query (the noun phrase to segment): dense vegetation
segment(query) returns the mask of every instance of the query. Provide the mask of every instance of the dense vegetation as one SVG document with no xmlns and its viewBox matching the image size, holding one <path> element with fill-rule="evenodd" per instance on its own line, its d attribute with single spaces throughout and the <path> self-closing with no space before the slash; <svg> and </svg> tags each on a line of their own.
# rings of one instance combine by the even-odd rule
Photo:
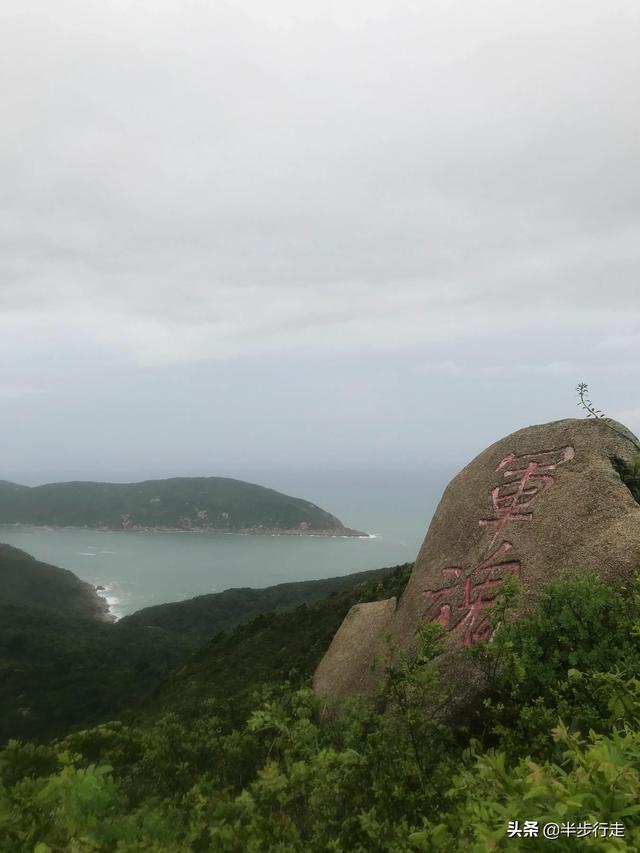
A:
<svg viewBox="0 0 640 853">
<path fill-rule="evenodd" d="M 21 550 L 5 544 L 0 544 L 0 608 L 7 606 L 26 607 L 64 617 L 108 618 L 108 608 L 105 601 L 98 596 L 93 586 L 81 580 L 70 571 L 43 563 Z"/>
<path fill-rule="evenodd" d="M 70 618 L 22 607 L 0 607 L 0 744 L 12 737 L 45 739 L 69 731 L 72 726 L 93 724 L 113 717 L 128 707 L 134 706 L 195 649 L 195 644 L 187 638 L 155 628 L 118 626 L 85 618 Z"/>
<path fill-rule="evenodd" d="M 184 601 L 151 606 L 140 610 L 120 620 L 118 626 L 135 625 L 153 626 L 207 640 L 221 632 L 231 630 L 241 623 L 260 614 L 289 609 L 296 606 L 316 602 L 329 595 L 344 590 L 350 590 L 355 586 L 370 580 L 374 581 L 389 573 L 390 569 L 386 568 L 325 579 L 284 583 L 260 589 L 246 588 L 234 588 L 215 593 L 198 596 Z"/>
<path fill-rule="evenodd" d="M 218 635 L 208 663 L 219 672 L 211 676 L 211 696 L 243 685 L 245 693 L 260 675 L 261 648 L 260 627 L 269 626 L 267 633 L 285 632 L 288 640 L 280 658 L 295 657 L 294 644 L 318 660 L 352 602 L 375 597 L 379 581 L 385 580 L 384 590 L 392 588 L 387 578 L 395 570 L 385 569 L 317 581 L 284 584 L 261 590 L 231 590 L 170 605 L 149 608 L 111 625 L 88 617 L 91 611 L 73 609 L 71 598 L 66 614 L 60 604 L 69 590 L 68 577 L 81 584 L 72 573 L 41 564 L 16 549 L 8 549 L 26 574 L 24 582 L 38 580 L 48 590 L 49 600 L 42 598 L 40 585 L 31 590 L 36 607 L 0 605 L 0 744 L 10 737 L 45 739 L 66 732 L 73 726 L 94 724 L 133 709 L 162 682 L 170 670 L 187 661 L 203 643 Z M 248 633 L 246 644 L 231 638 L 228 654 L 224 631 L 230 631 L 250 616 L 287 607 L 293 608 L 332 594 L 314 610 L 309 609 L 309 622 L 300 619 L 294 631 L 292 615 L 281 624 L 270 615 L 241 630 Z M 312 623 L 320 624 L 320 635 L 316 644 L 309 641 Z M 0 586 L 14 574 L 5 572 L 6 564 L 0 561 Z M 248 656 L 250 673 L 240 659 Z M 277 655 L 269 663 L 272 674 Z M 184 686 L 184 697 L 189 695 L 190 687 Z M 31 575 L 34 562 L 39 573 Z M 198 656 L 192 665 L 200 666 Z"/>
<path fill-rule="evenodd" d="M 117 529 L 156 528 L 173 528 L 190 530 L 207 529 L 235 532 L 244 530 L 325 531 L 342 534 L 358 533 L 347 528 L 334 516 L 307 501 L 257 485 L 223 477 L 202 477 L 198 478 L 177 478 L 128 484 L 81 482 L 59 483 L 28 487 L 0 480 L 0 523 L 11 523 Z"/>
<path fill-rule="evenodd" d="M 473 651 L 484 677 L 484 692 L 464 710 L 442 700 L 447 688 L 436 667 L 439 627 L 424 625 L 415 652 L 388 663 L 386 682 L 372 704 L 348 706 L 342 715 L 323 718 L 307 682 L 344 609 L 354 600 L 397 594 L 408 574 L 401 568 L 382 579 L 339 592 L 330 599 L 286 613 L 261 615 L 229 636 L 215 638 L 165 683 L 134 717 L 77 731 L 48 744 L 10 742 L 0 755 L 0 836 L 6 853 L 61 851 L 303 851 L 429 851 L 546 850 L 549 842 L 541 836 L 507 838 L 508 822 L 530 820 L 569 826 L 598 822 L 623 823 L 626 837 L 560 836 L 553 849 L 640 850 L 640 595 L 634 590 L 614 590 L 590 575 L 571 575 L 547 587 L 537 610 L 515 624 L 508 624 L 508 606 L 517 592 L 511 585 L 493 615 L 499 627 L 492 642 Z"/>
<path fill-rule="evenodd" d="M 251 709 L 252 695 L 260 685 L 287 683 L 292 689 L 304 685 L 315 670 L 345 616 L 354 604 L 399 596 L 406 586 L 413 564 L 404 564 L 375 574 L 372 578 L 346 588 L 338 588 L 324 599 L 310 606 L 304 603 L 289 611 L 262 614 L 228 634 L 220 633 L 198 651 L 177 671 L 158 688 L 147 703 L 146 714 L 170 708 L 185 718 L 197 716 L 203 703 L 233 698 L 228 711 L 235 723 L 241 724 Z"/>
</svg>

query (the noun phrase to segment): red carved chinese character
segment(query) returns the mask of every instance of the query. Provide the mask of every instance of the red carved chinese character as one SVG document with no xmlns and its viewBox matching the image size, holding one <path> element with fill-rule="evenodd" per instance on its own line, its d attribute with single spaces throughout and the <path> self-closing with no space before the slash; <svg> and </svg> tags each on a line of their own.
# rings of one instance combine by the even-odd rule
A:
<svg viewBox="0 0 640 853">
<path fill-rule="evenodd" d="M 435 591 L 425 590 L 422 595 L 429 604 L 425 618 L 437 608 L 437 614 L 430 618 L 439 621 L 449 631 L 456 629 L 460 625 L 464 626 L 463 644 L 468 647 L 478 640 L 488 640 L 491 635 L 491 624 L 487 616 L 486 610 L 493 602 L 507 576 L 520 574 L 520 561 L 509 561 L 497 562 L 512 549 L 511 543 L 505 541 L 481 563 L 465 576 L 462 569 L 457 567 L 449 567 L 442 570 L 443 576 L 450 581 L 449 585 Z"/>
<path fill-rule="evenodd" d="M 494 513 L 493 517 L 479 520 L 480 526 L 495 527 L 495 532 L 489 547 L 493 545 L 507 524 L 511 522 L 532 521 L 531 504 L 536 497 L 554 484 L 554 478 L 551 473 L 557 466 L 574 458 L 574 447 L 567 446 L 555 450 L 521 454 L 510 453 L 498 464 L 496 471 L 504 470 L 504 478 L 507 482 L 493 489 L 491 493 L 492 506 Z"/>
</svg>

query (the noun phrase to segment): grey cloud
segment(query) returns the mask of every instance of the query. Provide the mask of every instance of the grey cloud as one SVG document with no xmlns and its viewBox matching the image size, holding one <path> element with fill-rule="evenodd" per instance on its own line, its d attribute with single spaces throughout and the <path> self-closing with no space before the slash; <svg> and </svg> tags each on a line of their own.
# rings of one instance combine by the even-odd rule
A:
<svg viewBox="0 0 640 853">
<path fill-rule="evenodd" d="M 67 15 L 47 14 L 47 28 L 34 28 L 29 14 L 6 46 L 16 72 L 6 83 L 8 103 L 14 107 L 17 129 L 2 144 L 11 168 L 4 181 L 14 211 L 7 227 L 14 242 L 43 257 L 83 258 L 95 276 L 127 269 L 154 277 L 165 268 L 236 285 L 270 282 L 346 281 L 360 277 L 385 283 L 390 277 L 449 275 L 453 287 L 469 286 L 462 276 L 508 246 L 517 253 L 574 237 L 576 223 L 603 216 L 610 228 L 618 207 L 633 199 L 637 170 L 620 166 L 635 163 L 634 126 L 637 111 L 628 77 L 638 74 L 633 32 L 634 13 L 603 15 L 600 4 L 583 4 L 578 19 L 572 4 L 550 16 L 530 13 L 519 23 L 502 3 L 484 4 L 483 15 L 465 14 L 466 24 L 443 6 L 374 4 L 372 13 L 352 16 L 351 28 L 323 13 L 322 5 L 301 22 L 281 3 L 267 16 L 251 3 L 205 11 L 203 5 L 158 4 L 150 17 L 139 3 L 105 12 L 91 3 L 67 6 Z M 592 57 L 608 47 L 607 62 L 595 64 Z M 289 24 L 285 31 L 269 25 L 269 17 Z"/>
<path fill-rule="evenodd" d="M 609 335 L 602 339 L 598 344 L 598 348 L 602 350 L 620 351 L 633 350 L 640 352 L 640 334 L 622 334 L 618 335 Z"/>
<path fill-rule="evenodd" d="M 580 366 L 567 362 L 556 362 L 535 364 L 511 363 L 481 365 L 465 364 L 460 364 L 453 361 L 446 361 L 436 364 L 417 365 L 416 369 L 419 373 L 454 376 L 468 378 L 493 378 L 500 379 L 509 377 L 530 376 L 546 376 L 567 375 L 574 376 L 579 375 Z"/>
<path fill-rule="evenodd" d="M 260 380 L 279 404 L 278 423 L 294 425 L 301 387 L 311 375 L 321 403 L 303 403 L 346 436 L 349 456 L 366 426 L 359 410 L 382 423 L 387 405 L 402 408 L 401 388 L 411 400 L 422 382 L 444 395 L 440 405 L 451 414 L 460 404 L 453 396 L 474 383 L 532 383 L 548 416 L 562 412 L 560 386 L 593 376 L 613 378 L 605 390 L 622 393 L 638 362 L 640 226 L 639 6 L 622 0 L 555 3 L 353 0 L 337 3 L 237 0 L 225 4 L 171 0 L 121 2 L 9 0 L 0 14 L 0 88 L 4 119 L 0 150 L 0 389 L 54 389 L 69 401 L 76 389 L 138 381 L 154 369 L 176 396 L 174 369 L 234 377 L 223 389 L 229 411 L 254 374 L 244 364 L 273 358 L 279 367 Z M 353 403 L 332 411 L 331 386 L 315 359 L 331 364 L 334 377 L 349 364 Z M 41 421 L 53 416 L 52 395 L 13 394 L 11 404 L 36 407 Z M 368 376 L 388 365 L 408 377 L 406 386 L 390 378 L 379 400 Z M 133 433 L 149 425 L 140 411 L 131 422 Z M 148 391 L 151 409 L 163 382 Z M 403 442 L 413 448 L 411 426 Z M 285 450 L 303 446 L 283 439 Z"/>
<path fill-rule="evenodd" d="M 616 420 L 624 424 L 634 432 L 638 436 L 640 436 L 640 406 L 622 409 L 613 412 L 611 416 Z"/>
<path fill-rule="evenodd" d="M 10 399 L 46 393 L 45 389 L 23 386 L 0 385 L 0 398 Z"/>
</svg>

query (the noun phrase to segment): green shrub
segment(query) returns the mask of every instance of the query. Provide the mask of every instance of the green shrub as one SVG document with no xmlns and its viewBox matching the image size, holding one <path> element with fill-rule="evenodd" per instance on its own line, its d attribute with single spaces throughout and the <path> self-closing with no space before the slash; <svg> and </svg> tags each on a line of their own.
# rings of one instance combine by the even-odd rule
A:
<svg viewBox="0 0 640 853">
<path fill-rule="evenodd" d="M 341 715 L 323 719 L 309 686 L 275 680 L 254 690 L 250 712 L 239 723 L 233 692 L 224 698 L 195 693 L 191 708 L 177 703 L 166 712 L 134 723 L 113 722 L 80 731 L 45 746 L 12 742 L 0 753 L 0 837 L 7 853 L 82 851 L 242 852 L 246 851 L 384 853 L 388 851 L 466 851 L 546 849 L 545 838 L 507 838 L 508 821 L 624 823 L 625 838 L 581 838 L 586 849 L 640 849 L 640 645 L 640 607 L 637 592 L 612 589 L 594 576 L 575 573 L 545 589 L 539 607 L 525 618 L 506 625 L 516 589 L 508 586 L 493 615 L 498 628 L 493 641 L 475 652 L 487 675 L 487 689 L 470 720 L 471 734 L 449 717 L 435 661 L 439 650 L 439 628 L 430 623 L 421 627 L 415 652 L 388 656 L 385 683 L 374 703 L 348 703 Z M 286 614 L 238 633 L 238 643 L 285 625 Z M 553 849 L 576 849 L 576 838 L 559 838 Z M 295 627 L 305 614 L 291 614 Z"/>
</svg>

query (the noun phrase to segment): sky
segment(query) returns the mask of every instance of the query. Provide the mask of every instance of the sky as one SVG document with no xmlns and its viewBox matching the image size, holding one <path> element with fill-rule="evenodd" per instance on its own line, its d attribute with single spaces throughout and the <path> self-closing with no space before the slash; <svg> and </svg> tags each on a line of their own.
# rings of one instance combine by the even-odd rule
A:
<svg viewBox="0 0 640 853">
<path fill-rule="evenodd" d="M 69 479 L 131 480 L 182 475 L 242 476 L 268 485 L 284 471 L 414 471 L 431 467 L 460 468 L 492 441 L 530 424 L 579 415 L 574 387 L 585 380 L 598 407 L 640 432 L 640 50 L 640 6 L 636 0 L 482 0 L 339 0 L 180 0 L 7 0 L 0 6 L 0 380 L 1 478 L 30 484 Z"/>
</svg>

